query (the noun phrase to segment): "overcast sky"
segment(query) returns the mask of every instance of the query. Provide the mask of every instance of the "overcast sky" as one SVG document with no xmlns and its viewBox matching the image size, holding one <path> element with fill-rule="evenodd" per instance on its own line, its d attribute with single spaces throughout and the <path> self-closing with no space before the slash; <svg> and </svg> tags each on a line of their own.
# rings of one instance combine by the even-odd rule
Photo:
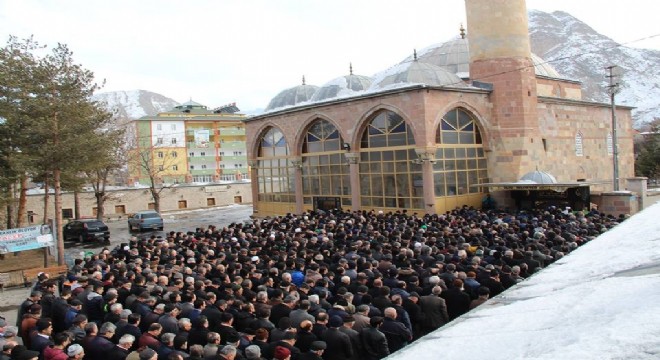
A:
<svg viewBox="0 0 660 360">
<path fill-rule="evenodd" d="M 463 0 L 270 0 L 200 0 L 180 1 L 158 0 L 119 0 L 107 1 L 85 0 L 0 0 L 0 34 L 4 44 L 10 34 L 23 38 L 33 35 L 41 44 L 66 43 L 73 52 L 76 61 L 95 73 L 98 79 L 107 81 L 103 91 L 144 89 L 162 94 L 180 102 L 191 99 L 214 108 L 234 101 L 244 111 L 262 108 L 281 90 L 300 84 L 304 74 L 308 84 L 320 85 L 334 78 L 348 74 L 351 61 L 356 74 L 370 76 L 400 61 L 417 49 L 448 40 L 457 35 L 461 23 L 465 24 L 465 12 Z M 527 0 L 528 8 L 549 12 L 560 10 L 568 12 L 601 33 L 622 44 L 660 33 L 660 23 L 657 19 L 660 1 L 652 0 L 601 1 L 597 0 Z M 660 49 L 660 35 L 650 40 L 629 44 L 634 47 Z"/>
</svg>

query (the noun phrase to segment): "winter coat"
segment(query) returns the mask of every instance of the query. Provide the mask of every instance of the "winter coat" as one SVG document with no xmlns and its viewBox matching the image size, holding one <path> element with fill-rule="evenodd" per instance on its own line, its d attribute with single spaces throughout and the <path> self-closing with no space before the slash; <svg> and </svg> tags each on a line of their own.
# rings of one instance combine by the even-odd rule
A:
<svg viewBox="0 0 660 360">
<path fill-rule="evenodd" d="M 105 317 L 104 308 L 104 302 L 103 297 L 99 294 L 95 292 L 90 292 L 87 296 L 85 303 L 84 303 L 88 318 L 89 322 L 94 322 L 101 323 Z"/>
<path fill-rule="evenodd" d="M 412 339 L 412 333 L 404 324 L 399 321 L 389 318 L 385 318 L 383 323 L 379 330 L 384 333 L 387 340 L 389 350 L 392 352 L 396 352 L 406 346 Z"/>
<path fill-rule="evenodd" d="M 66 360 L 68 359 L 68 355 L 61 349 L 54 348 L 53 346 L 49 346 L 45 348 L 43 352 L 43 356 L 44 360 Z"/>
<path fill-rule="evenodd" d="M 422 330 L 427 333 L 436 329 L 446 324 L 449 320 L 445 300 L 435 295 L 421 296 L 419 303 L 421 311 L 423 315 L 422 322 Z"/>
<path fill-rule="evenodd" d="M 326 360 L 345 360 L 353 358 L 354 352 L 349 336 L 341 332 L 336 328 L 330 328 L 323 333 L 322 340 L 326 342 L 327 348 L 324 353 L 323 358 Z"/>
<path fill-rule="evenodd" d="M 379 329 L 370 326 L 363 329 L 360 333 L 360 338 L 365 359 L 370 360 L 379 360 L 389 355 L 390 353 L 386 337 Z"/>
</svg>

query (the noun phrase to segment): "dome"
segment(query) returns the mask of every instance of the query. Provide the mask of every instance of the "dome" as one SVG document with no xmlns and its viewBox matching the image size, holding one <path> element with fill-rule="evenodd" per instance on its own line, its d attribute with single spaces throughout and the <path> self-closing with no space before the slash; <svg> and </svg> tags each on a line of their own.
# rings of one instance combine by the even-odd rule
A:
<svg viewBox="0 0 660 360">
<path fill-rule="evenodd" d="M 318 89 L 318 87 L 313 85 L 306 85 L 303 81 L 303 84 L 282 91 L 273 98 L 269 103 L 265 110 L 267 111 L 287 106 L 292 106 L 304 102 L 309 101 L 313 95 Z"/>
<path fill-rule="evenodd" d="M 434 86 L 465 86 L 462 80 L 454 74 L 442 68 L 431 64 L 414 60 L 399 64 L 374 76 L 374 79 L 370 89 L 381 89 L 406 84 L 422 84 Z"/>
<path fill-rule="evenodd" d="M 555 177 L 549 173 L 536 170 L 536 171 L 529 172 L 522 177 L 521 177 L 520 181 L 531 182 L 538 184 L 556 184 L 557 182 Z"/>
<path fill-rule="evenodd" d="M 468 39 L 460 37 L 443 43 L 432 45 L 418 52 L 418 61 L 432 64 L 443 68 L 457 75 L 462 78 L 469 78 L 469 52 Z M 530 57 L 535 67 L 535 73 L 537 75 L 555 78 L 561 78 L 558 72 L 548 63 L 537 55 L 530 53 Z M 409 57 L 402 61 L 402 63 L 411 61 L 413 57 Z"/>
<path fill-rule="evenodd" d="M 343 76 L 332 80 L 320 87 L 312 97 L 311 101 L 320 101 L 340 97 L 344 97 L 353 95 L 357 92 L 360 92 L 368 89 L 372 83 L 372 79 L 366 76 L 350 74 L 350 75 Z"/>
<path fill-rule="evenodd" d="M 561 78 L 561 76 L 550 64 L 540 57 L 534 54 L 535 53 L 530 53 L 531 59 L 535 67 L 535 71 L 536 75 L 544 76 L 554 78 Z"/>
</svg>

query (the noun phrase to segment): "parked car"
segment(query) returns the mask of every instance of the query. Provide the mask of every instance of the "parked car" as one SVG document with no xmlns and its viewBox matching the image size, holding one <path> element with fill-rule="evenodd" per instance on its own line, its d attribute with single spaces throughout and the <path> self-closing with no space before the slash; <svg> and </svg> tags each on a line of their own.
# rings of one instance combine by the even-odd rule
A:
<svg viewBox="0 0 660 360">
<path fill-rule="evenodd" d="M 136 231 L 141 231 L 147 229 L 160 230 L 162 231 L 164 227 L 162 218 L 160 214 L 155 211 L 151 210 L 149 211 L 143 211 L 136 213 L 129 217 L 128 222 L 129 230 Z"/>
<path fill-rule="evenodd" d="M 71 240 L 80 242 L 95 241 L 102 241 L 109 242 L 110 234 L 108 227 L 103 221 L 95 219 L 76 219 L 74 220 L 70 220 L 63 228 L 63 235 L 64 241 L 69 241 Z"/>
</svg>

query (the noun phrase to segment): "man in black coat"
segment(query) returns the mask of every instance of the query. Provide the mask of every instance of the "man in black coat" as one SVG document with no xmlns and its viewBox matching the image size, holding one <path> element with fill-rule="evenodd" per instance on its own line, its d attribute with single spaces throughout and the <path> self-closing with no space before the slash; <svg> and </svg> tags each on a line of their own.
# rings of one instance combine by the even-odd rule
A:
<svg viewBox="0 0 660 360">
<path fill-rule="evenodd" d="M 294 346 L 296 342 L 296 334 L 293 332 L 286 332 L 282 340 L 270 343 L 265 352 L 262 352 L 262 357 L 268 359 L 272 359 L 276 348 L 282 346 L 280 347 L 284 347 L 290 351 L 292 360 L 297 360 L 301 353 L 300 349 Z"/>
<path fill-rule="evenodd" d="M 49 346 L 54 344 L 51 338 L 53 327 L 50 319 L 46 318 L 42 318 L 37 321 L 36 326 L 37 332 L 31 337 L 31 341 L 30 350 L 39 352 L 39 360 L 43 359 L 43 350 Z"/>
<path fill-rule="evenodd" d="M 449 322 L 469 311 L 471 300 L 470 296 L 463 289 L 463 281 L 459 279 L 455 279 L 453 283 L 451 288 L 442 292 L 441 297 L 445 298 L 449 320 Z"/>
<path fill-rule="evenodd" d="M 129 353 L 131 348 L 136 341 L 136 338 L 132 335 L 126 334 L 119 338 L 118 344 L 107 353 L 105 360 L 125 360 Z"/>
<path fill-rule="evenodd" d="M 115 347 L 114 343 L 112 343 L 110 339 L 112 338 L 115 332 L 116 328 L 114 324 L 108 322 L 103 324 L 99 330 L 98 335 L 91 340 L 86 348 L 85 359 L 98 360 L 105 360 L 107 353 Z"/>
<path fill-rule="evenodd" d="M 284 317 L 289 317 L 290 312 L 291 312 L 294 305 L 294 299 L 290 296 L 286 296 L 281 303 L 276 304 L 271 308 L 271 312 L 269 320 L 274 324 L 279 324 L 280 319 Z"/>
<path fill-rule="evenodd" d="M 384 319 L 378 315 L 370 319 L 370 326 L 361 330 L 360 335 L 365 360 L 379 360 L 389 355 L 390 353 L 386 336 L 378 329 L 382 326 Z"/>
<path fill-rule="evenodd" d="M 221 335 L 221 345 L 227 345 L 230 338 L 231 339 L 238 339 L 241 337 L 237 331 L 233 326 L 234 317 L 231 313 L 227 312 L 221 314 L 221 322 L 217 332 Z"/>
<path fill-rule="evenodd" d="M 323 341 L 314 341 L 311 345 L 309 351 L 302 353 L 298 358 L 298 360 L 321 360 L 323 359 L 322 355 L 327 348 L 327 344 Z"/>
<path fill-rule="evenodd" d="M 349 336 L 352 345 L 353 351 L 353 358 L 351 359 L 357 360 L 361 358 L 362 351 L 361 348 L 362 348 L 359 333 L 352 328 L 355 323 L 355 319 L 352 315 L 348 315 L 343 318 L 343 326 L 339 328 L 339 331 Z"/>
<path fill-rule="evenodd" d="M 322 340 L 326 342 L 327 348 L 323 356 L 324 360 L 343 360 L 352 359 L 354 354 L 353 348 L 349 336 L 339 330 L 339 328 L 343 326 L 343 319 L 338 316 L 332 316 L 329 321 L 327 330 L 322 334 Z"/>
<path fill-rule="evenodd" d="M 446 324 L 449 320 L 445 300 L 440 297 L 442 289 L 439 285 L 432 288 L 432 295 L 421 296 L 419 304 L 423 316 L 421 325 L 422 332 L 422 336 Z"/>
<path fill-rule="evenodd" d="M 119 339 L 126 334 L 133 335 L 134 339 L 138 339 L 141 337 L 142 333 L 139 327 L 140 320 L 141 318 L 140 314 L 135 313 L 128 316 L 128 323 L 120 329 L 118 328 L 116 333 L 114 339 Z M 137 350 L 137 342 L 133 341 L 130 351 Z"/>
<path fill-rule="evenodd" d="M 490 291 L 490 296 L 493 297 L 498 295 L 504 291 L 504 287 L 500 281 L 499 276 L 499 271 L 496 269 L 492 269 L 488 278 L 485 279 L 480 283 L 484 286 L 488 287 Z"/>
<path fill-rule="evenodd" d="M 396 308 L 390 307 L 385 309 L 384 314 L 385 315 L 383 325 L 378 329 L 383 333 L 384 333 L 387 340 L 389 351 L 393 353 L 405 347 L 412 339 L 412 332 L 401 322 L 396 320 L 397 316 Z"/>
</svg>

